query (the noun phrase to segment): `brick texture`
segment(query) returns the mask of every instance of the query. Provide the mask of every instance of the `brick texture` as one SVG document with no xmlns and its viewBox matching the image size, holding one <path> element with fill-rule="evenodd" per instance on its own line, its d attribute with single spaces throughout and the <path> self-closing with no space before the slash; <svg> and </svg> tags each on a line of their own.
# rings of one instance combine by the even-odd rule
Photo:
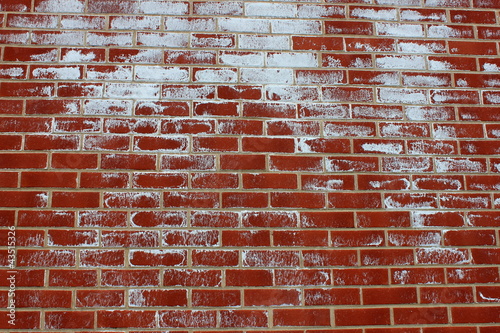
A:
<svg viewBox="0 0 500 333">
<path fill-rule="evenodd" d="M 198 333 L 208 332 L 357 333 L 500 333 L 500 0 L 279 0 L 275 1 L 135 0 L 0 0 L 0 330 L 17 332 Z M 8 317 L 11 295 L 15 294 L 15 323 Z M 11 273 L 16 275 L 15 293 L 9 293 Z"/>
</svg>

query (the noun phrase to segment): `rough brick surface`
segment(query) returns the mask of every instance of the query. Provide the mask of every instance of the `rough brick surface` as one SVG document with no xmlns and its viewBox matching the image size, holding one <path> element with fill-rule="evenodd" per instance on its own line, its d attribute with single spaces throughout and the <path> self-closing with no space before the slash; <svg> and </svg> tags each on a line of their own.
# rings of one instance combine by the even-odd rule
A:
<svg viewBox="0 0 500 333">
<path fill-rule="evenodd" d="M 0 331 L 141 333 L 194 332 L 373 333 L 500 333 L 500 33 L 500 0 L 219 0 L 0 0 L 0 321 Z M 9 319 L 11 296 L 15 295 L 15 322 Z M 8 278 L 15 273 L 15 291 Z"/>
</svg>

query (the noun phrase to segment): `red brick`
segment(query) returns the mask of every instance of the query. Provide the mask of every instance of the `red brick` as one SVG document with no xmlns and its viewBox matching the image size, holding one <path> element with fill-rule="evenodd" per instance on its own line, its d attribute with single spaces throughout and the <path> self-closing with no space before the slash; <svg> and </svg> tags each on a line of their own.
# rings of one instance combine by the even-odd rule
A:
<svg viewBox="0 0 500 333">
<path fill-rule="evenodd" d="M 101 242 L 103 247 L 151 247 L 158 246 L 159 242 L 159 235 L 157 231 L 128 231 L 114 230 L 116 231 L 108 230 L 101 232 Z"/>
<path fill-rule="evenodd" d="M 337 288 L 335 289 L 305 289 L 304 294 L 305 304 L 309 306 L 319 306 L 342 305 L 361 305 L 359 289 L 355 288 Z"/>
<path fill-rule="evenodd" d="M 329 270 L 311 269 L 284 269 L 275 271 L 275 284 L 281 286 L 322 286 L 331 284 L 331 278 Z"/>
<path fill-rule="evenodd" d="M 94 328 L 94 320 L 95 314 L 91 311 L 50 311 L 45 313 L 45 328 L 50 329 L 90 329 Z"/>
<path fill-rule="evenodd" d="M 132 250 L 129 255 L 129 261 L 132 266 L 153 266 L 155 267 L 160 265 L 163 266 L 185 266 L 187 258 L 187 252 L 184 250 Z M 141 246 L 137 241 L 135 244 L 131 244 L 131 246 Z"/>
<path fill-rule="evenodd" d="M 447 279 L 449 283 L 458 284 L 468 284 L 491 283 L 498 283 L 500 279 L 498 272 L 494 267 L 477 267 L 473 268 L 447 268 Z M 469 298 L 471 302 L 473 299 L 472 292 Z M 468 289 L 470 290 L 470 286 Z"/>
<path fill-rule="evenodd" d="M 270 246 L 271 243 L 270 238 L 270 231 L 266 230 L 246 231 L 232 230 L 223 230 L 222 233 L 222 245 L 231 247 L 236 246 L 249 246 L 253 247 L 260 246 Z"/>
<path fill-rule="evenodd" d="M 335 309 L 335 324 L 338 326 L 354 326 L 377 325 L 390 325 L 390 313 L 389 309 L 381 308 L 368 308 L 364 309 Z"/>
<path fill-rule="evenodd" d="M 221 271 L 215 270 L 193 270 L 165 269 L 163 277 L 163 286 L 202 286 L 206 287 L 208 286 L 215 287 L 220 286 L 222 282 L 222 278 Z"/>
<path fill-rule="evenodd" d="M 80 262 L 81 266 L 88 267 L 105 267 L 110 266 L 123 267 L 125 263 L 125 255 L 123 250 L 80 250 Z"/>
<path fill-rule="evenodd" d="M 387 265 L 410 265 L 414 263 L 413 249 L 367 249 L 360 251 L 361 261 L 364 265 L 372 266 Z"/>
<path fill-rule="evenodd" d="M 189 246 L 196 247 L 203 246 L 201 247 L 215 246 L 219 244 L 219 232 L 214 230 L 170 230 L 163 232 L 162 243 L 167 246 Z"/>
<path fill-rule="evenodd" d="M 84 308 L 101 307 L 121 307 L 125 305 L 125 295 L 124 291 L 116 290 L 77 290 L 76 295 L 76 306 Z"/>
<path fill-rule="evenodd" d="M 21 187 L 58 187 L 75 188 L 77 180 L 77 173 L 69 172 L 21 172 Z"/>
<path fill-rule="evenodd" d="M 278 246 L 284 246 L 288 247 L 292 246 L 311 247 L 319 247 L 328 245 L 328 232 L 324 231 L 316 230 L 287 231 L 282 230 L 277 230 L 273 232 L 273 245 Z"/>
<path fill-rule="evenodd" d="M 445 273 L 443 268 L 430 268 L 408 267 L 403 268 L 391 268 L 391 284 L 405 284 L 403 285 L 412 284 L 445 284 Z"/>
<path fill-rule="evenodd" d="M 298 185 L 297 184 L 297 176 L 293 174 L 278 174 L 263 173 L 259 174 L 243 174 L 243 188 L 248 189 L 296 189 Z"/>
<path fill-rule="evenodd" d="M 263 211 L 257 211 L 253 212 L 244 212 L 242 215 L 242 227 L 258 227 L 262 228 L 277 227 L 293 227 L 297 226 L 298 218 L 296 214 L 292 213 L 283 212 Z"/>
<path fill-rule="evenodd" d="M 447 309 L 444 307 L 415 307 L 413 308 L 398 308 L 394 310 L 394 319 L 395 323 L 400 324 L 406 325 L 411 324 L 444 324 L 448 323 L 448 318 Z"/>
<path fill-rule="evenodd" d="M 21 250 L 17 250 L 17 265 L 23 267 L 27 266 L 42 267 L 71 267 L 76 265 L 75 250 L 33 250 L 27 249 Z"/>
<path fill-rule="evenodd" d="M 286 208 L 325 208 L 325 198 L 323 194 L 319 193 L 314 193 L 298 192 L 276 192 L 271 194 L 270 201 L 271 207 Z"/>
<path fill-rule="evenodd" d="M 292 104 L 279 103 L 271 102 L 267 103 L 249 102 L 244 102 L 243 105 L 243 116 L 248 117 L 253 117 L 276 118 L 296 118 L 296 106 Z"/>
<path fill-rule="evenodd" d="M 220 307 L 241 306 L 241 292 L 238 290 L 192 290 L 192 302 L 193 306 L 200 307 Z"/>
<path fill-rule="evenodd" d="M 97 327 L 102 328 L 128 328 L 132 327 L 143 328 L 151 328 L 156 327 L 156 311 L 128 310 L 112 310 L 107 311 L 105 310 L 101 310 L 97 312 Z"/>
<path fill-rule="evenodd" d="M 385 238 L 384 233 L 380 231 L 364 230 L 359 230 L 354 233 L 351 231 L 342 231 L 330 231 L 331 242 L 334 247 L 354 247 L 377 246 L 385 246 Z"/>
<path fill-rule="evenodd" d="M 78 226 L 83 227 L 123 227 L 127 225 L 127 216 L 126 212 L 100 211 L 89 211 L 85 212 L 79 212 Z"/>
<path fill-rule="evenodd" d="M 104 286 L 120 286 L 124 287 L 137 286 L 159 286 L 159 270 L 152 270 L 103 270 L 101 284 Z"/>
<path fill-rule="evenodd" d="M 52 153 L 51 165 L 53 168 L 68 169 L 96 169 L 98 164 L 98 154 L 90 154 L 68 153 Z"/>
<path fill-rule="evenodd" d="M 337 250 L 303 250 L 302 253 L 303 258 L 305 267 L 317 267 L 340 266 L 357 266 L 357 250 Z"/>
<path fill-rule="evenodd" d="M 238 251 L 218 250 L 192 250 L 192 262 L 193 266 L 202 266 L 225 267 L 233 267 L 238 266 L 239 262 L 239 256 Z"/>
<path fill-rule="evenodd" d="M 366 305 L 398 304 L 412 304 L 417 303 L 417 289 L 414 287 L 400 287 L 396 288 L 389 289 L 385 288 L 371 288 L 362 290 L 363 303 Z"/>
<path fill-rule="evenodd" d="M 500 321 L 500 318 L 498 318 L 498 312 L 500 311 L 500 307 L 496 306 L 483 306 L 481 307 L 458 307 L 452 308 L 451 314 L 453 323 L 496 323 Z"/>
<path fill-rule="evenodd" d="M 227 269 L 226 272 L 226 282 L 227 286 L 270 286 L 273 284 L 273 280 L 272 271 L 268 270 L 256 270 L 254 269 L 250 270 L 246 269 L 240 270 Z"/>
<path fill-rule="evenodd" d="M 326 309 L 274 309 L 273 312 L 273 324 L 276 326 L 330 326 L 331 322 L 330 315 L 330 310 Z"/>
<path fill-rule="evenodd" d="M 159 307 L 182 306 L 187 306 L 187 290 L 166 290 L 144 289 L 133 289 L 129 291 L 129 300 L 130 306 L 137 307 Z"/>
<path fill-rule="evenodd" d="M 42 208 L 47 206 L 48 196 L 46 192 L 22 191 L 3 191 L 0 195 L 3 207 L 21 207 Z"/>
<path fill-rule="evenodd" d="M 66 247 L 77 246 L 94 246 L 98 245 L 98 234 L 96 230 L 75 230 L 56 229 L 52 230 L 49 230 L 47 235 L 48 237 L 48 244 L 52 246 L 62 246 Z"/>
<path fill-rule="evenodd" d="M 132 177 L 132 183 L 134 188 L 187 188 L 187 184 L 188 178 L 186 174 L 176 173 L 169 174 L 167 173 L 134 173 Z"/>
<path fill-rule="evenodd" d="M 62 270 L 50 270 L 49 273 L 48 286 L 69 287 L 97 287 L 97 272 L 94 270 L 86 270 L 82 269 L 74 270 L 69 270 L 66 269 Z"/>
<path fill-rule="evenodd" d="M 300 292 L 296 289 L 247 289 L 244 293 L 244 300 L 245 306 L 288 306 L 292 305 L 299 306 L 300 304 Z"/>
<path fill-rule="evenodd" d="M 215 327 L 217 318 L 217 312 L 212 310 L 167 310 L 159 312 L 159 327 L 174 328 L 199 327 Z"/>
</svg>

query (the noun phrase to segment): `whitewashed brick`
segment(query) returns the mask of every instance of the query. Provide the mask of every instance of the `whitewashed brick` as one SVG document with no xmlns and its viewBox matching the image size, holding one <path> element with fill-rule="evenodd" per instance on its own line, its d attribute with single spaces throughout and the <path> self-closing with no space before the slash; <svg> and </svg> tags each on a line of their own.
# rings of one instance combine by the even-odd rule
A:
<svg viewBox="0 0 500 333">
<path fill-rule="evenodd" d="M 187 47 L 189 44 L 189 34 L 185 33 L 159 33 L 137 32 L 137 41 L 138 45 L 154 47 L 173 47 L 177 48 L 182 47 Z"/>
<path fill-rule="evenodd" d="M 338 16 L 345 16 L 345 6 L 335 6 L 313 5 L 298 5 L 298 17 L 303 18 L 326 18 Z"/>
<path fill-rule="evenodd" d="M 174 67 L 152 66 L 135 66 L 135 78 L 140 81 L 173 82 L 189 82 L 189 70 L 185 68 Z"/>
<path fill-rule="evenodd" d="M 265 33 L 269 33 L 271 30 L 271 26 L 269 20 L 261 19 L 255 19 L 233 18 L 218 18 L 218 27 L 220 31 L 229 32 L 242 32 Z"/>
<path fill-rule="evenodd" d="M 110 23 L 111 29 L 130 30 L 141 30 L 146 29 L 157 30 L 160 28 L 161 20 L 161 16 L 117 16 L 112 19 Z"/>
<path fill-rule="evenodd" d="M 132 46 L 132 37 L 133 37 L 132 33 L 123 33 L 103 34 L 91 32 L 87 32 L 87 44 L 94 46 L 105 46 L 109 45 L 126 46 Z"/>
<path fill-rule="evenodd" d="M 138 4 L 140 12 L 147 14 L 173 15 L 181 15 L 189 13 L 189 5 L 187 2 L 175 1 L 143 1 Z"/>
<path fill-rule="evenodd" d="M 121 83 L 111 83 L 106 85 L 105 92 L 105 97 L 118 98 L 158 98 L 160 95 L 160 84 L 143 84 Z"/>
<path fill-rule="evenodd" d="M 378 88 L 378 98 L 379 102 L 386 103 L 393 103 L 416 104 L 425 104 L 428 100 L 426 94 L 424 90 L 409 89 L 393 88 Z"/>
<path fill-rule="evenodd" d="M 321 23 L 318 21 L 310 21 L 288 20 L 271 20 L 272 30 L 273 33 L 294 34 L 321 34 Z"/>
<path fill-rule="evenodd" d="M 295 4 L 275 3 L 245 3 L 245 14 L 248 16 L 278 17 L 292 18 L 297 16 L 297 7 Z"/>
<path fill-rule="evenodd" d="M 199 2 L 194 4 L 194 13 L 197 15 L 211 15 L 215 16 L 222 15 L 228 15 L 235 16 L 243 14 L 243 7 L 242 2 L 233 2 L 231 1 L 217 2 Z"/>
<path fill-rule="evenodd" d="M 385 56 L 377 57 L 376 62 L 377 67 L 387 69 L 425 69 L 425 58 L 421 56 L 407 55 L 409 56 Z"/>
<path fill-rule="evenodd" d="M 35 11 L 40 12 L 53 12 L 60 13 L 64 12 L 79 13 L 83 13 L 85 9 L 85 1 L 81 0 L 43 0 L 45 1 L 38 2 L 36 8 L 35 6 Z"/>
<path fill-rule="evenodd" d="M 290 36 L 280 36 L 258 35 L 240 35 L 238 45 L 240 49 L 263 50 L 291 50 Z"/>
<path fill-rule="evenodd" d="M 216 31 L 216 21 L 211 18 L 193 18 L 193 19 L 173 17 L 167 17 L 165 20 L 165 27 L 167 31 Z"/>
<path fill-rule="evenodd" d="M 446 52 L 446 46 L 441 43 L 427 43 L 425 44 L 408 41 L 398 41 L 398 52 L 403 53 L 410 53 L 423 54 L 427 53 L 431 54 L 436 53 L 442 53 Z"/>
<path fill-rule="evenodd" d="M 209 82 L 222 83 L 232 83 L 237 82 L 237 72 L 233 70 L 229 69 L 205 69 L 196 71 L 195 76 L 195 80 L 199 82 L 203 82 L 205 83 Z"/>
<path fill-rule="evenodd" d="M 88 68 L 86 74 L 88 79 L 93 80 L 132 80 L 132 66 L 118 66 L 113 69 L 105 72 L 91 69 L 93 68 Z"/>
<path fill-rule="evenodd" d="M 285 68 L 281 69 L 269 68 L 260 69 L 252 68 L 242 68 L 240 71 L 241 81 L 245 83 L 265 83 L 288 84 L 293 83 L 293 70 Z"/>
<path fill-rule="evenodd" d="M 318 62 L 317 55 L 313 53 L 268 53 L 266 61 L 267 66 L 278 67 L 318 67 Z"/>
<path fill-rule="evenodd" d="M 376 27 L 377 29 L 378 35 L 385 36 L 408 37 L 423 37 L 424 33 L 423 26 L 419 25 L 409 24 L 385 23 L 376 23 Z"/>
<path fill-rule="evenodd" d="M 122 116 L 127 115 L 132 115 L 132 101 L 116 100 L 91 100 L 87 101 L 84 105 L 84 115 L 118 115 Z"/>
<path fill-rule="evenodd" d="M 264 67 L 264 52 L 247 52 L 249 53 L 241 52 L 222 52 L 219 56 L 219 60 L 221 64 L 234 66 L 247 67 Z"/>
<path fill-rule="evenodd" d="M 373 8 L 358 8 L 353 9 L 350 13 L 350 17 L 379 21 L 380 20 L 393 21 L 397 20 L 397 11 L 395 8 L 387 9 L 379 9 L 375 7 Z"/>
</svg>

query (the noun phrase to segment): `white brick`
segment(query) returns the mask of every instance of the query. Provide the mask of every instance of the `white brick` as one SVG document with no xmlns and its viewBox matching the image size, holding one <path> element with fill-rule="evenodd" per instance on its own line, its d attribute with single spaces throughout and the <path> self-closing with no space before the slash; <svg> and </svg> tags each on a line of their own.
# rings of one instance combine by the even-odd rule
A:
<svg viewBox="0 0 500 333">
<path fill-rule="evenodd" d="M 406 5 L 413 6 L 417 6 L 421 5 L 421 0 L 375 0 L 376 4 L 389 5 L 399 5 L 401 6 Z M 367 3 L 371 3 L 370 1 L 366 0 L 364 0 L 366 4 Z"/>
<path fill-rule="evenodd" d="M 132 115 L 132 101 L 114 100 L 90 100 L 85 103 L 84 108 L 84 115 L 118 115 L 122 116 L 127 115 Z"/>
<path fill-rule="evenodd" d="M 199 2 L 194 4 L 194 13 L 197 15 L 232 15 L 234 16 L 243 14 L 243 7 L 241 2 L 235 2 L 225 1 L 223 2 Z"/>
<path fill-rule="evenodd" d="M 280 17 L 291 18 L 296 17 L 297 13 L 297 6 L 294 4 L 272 3 L 245 3 L 245 12 L 247 16 L 275 17 Z"/>
<path fill-rule="evenodd" d="M 446 15 L 444 12 L 442 13 L 439 12 L 430 14 L 431 15 L 422 15 L 419 11 L 408 9 L 402 9 L 400 13 L 400 17 L 402 21 L 425 21 L 430 20 L 440 22 L 445 22 L 446 20 Z"/>
<path fill-rule="evenodd" d="M 234 66 L 247 67 L 264 67 L 264 53 L 258 52 L 260 53 L 256 53 L 250 52 L 252 53 L 238 52 L 222 52 L 219 56 L 219 61 L 221 64 Z"/>
<path fill-rule="evenodd" d="M 174 67 L 152 66 L 135 66 L 135 79 L 143 81 L 153 81 L 180 82 L 189 82 L 189 71 L 184 68 Z"/>
<path fill-rule="evenodd" d="M 165 29 L 168 31 L 215 31 L 216 27 L 216 23 L 214 19 L 208 18 L 200 18 L 194 19 L 171 17 L 167 17 L 165 20 Z"/>
<path fill-rule="evenodd" d="M 94 71 L 89 67 L 86 74 L 88 79 L 93 80 L 132 80 L 132 66 L 117 66 L 116 69 L 117 70 L 105 72 L 99 71 Z"/>
<path fill-rule="evenodd" d="M 146 29 L 157 30 L 160 28 L 161 20 L 160 16 L 118 16 L 111 19 L 110 25 L 111 29 L 132 30 L 141 30 Z"/>
<path fill-rule="evenodd" d="M 87 34 L 87 45 L 98 46 L 114 45 L 119 46 L 132 46 L 132 33 L 122 33 L 104 34 L 89 32 Z"/>
<path fill-rule="evenodd" d="M 406 56 L 384 56 L 376 58 L 376 63 L 377 67 L 387 69 L 425 69 L 425 59 L 421 56 L 417 56 L 410 55 Z"/>
<path fill-rule="evenodd" d="M 66 15 L 61 18 L 61 28 L 66 29 L 79 29 L 83 30 L 100 29 L 104 29 L 106 25 L 106 19 L 103 17 L 91 17 L 75 15 Z"/>
<path fill-rule="evenodd" d="M 272 20 L 271 24 L 273 33 L 294 34 L 321 34 L 321 23 L 318 21 L 310 21 L 288 20 Z"/>
<path fill-rule="evenodd" d="M 395 103 L 418 104 L 427 104 L 427 99 L 426 94 L 424 90 L 409 89 L 391 88 L 378 88 L 378 101 L 382 103 Z"/>
<path fill-rule="evenodd" d="M 160 95 L 160 84 L 142 84 L 120 83 L 110 83 L 106 85 L 105 94 L 106 97 L 117 98 L 158 98 Z"/>
<path fill-rule="evenodd" d="M 189 13 L 189 5 L 187 2 L 175 1 L 142 1 L 139 5 L 140 12 L 147 14 L 175 15 L 181 15 Z"/>
<path fill-rule="evenodd" d="M 263 69 L 245 68 L 240 69 L 241 81 L 245 83 L 267 83 L 288 84 L 293 83 L 293 70 L 285 68 L 283 69 L 265 68 Z"/>
<path fill-rule="evenodd" d="M 44 68 L 35 68 L 32 72 L 32 79 L 43 79 L 68 80 L 77 80 L 81 77 L 81 72 L 79 67 L 48 67 Z"/>
<path fill-rule="evenodd" d="M 376 27 L 377 29 L 378 35 L 386 36 L 409 37 L 424 37 L 424 32 L 423 27 L 420 25 L 407 24 L 387 23 L 376 23 Z"/>
<path fill-rule="evenodd" d="M 232 18 L 218 18 L 218 27 L 220 31 L 229 32 L 242 32 L 265 33 L 269 33 L 271 30 L 269 20 L 261 19 L 254 19 Z"/>
<path fill-rule="evenodd" d="M 85 4 L 83 0 L 46 0 L 38 3 L 38 4 L 35 8 L 35 12 L 51 12 L 62 13 L 66 12 L 79 13 L 83 13 L 85 8 Z"/>
<path fill-rule="evenodd" d="M 32 33 L 32 43 L 36 44 L 45 45 L 84 45 L 84 32 L 76 31 L 60 31 L 62 32 L 50 33 L 44 33 L 42 34 Z"/>
<path fill-rule="evenodd" d="M 228 83 L 232 83 L 237 82 L 237 72 L 230 69 L 205 69 L 196 71 L 195 76 L 195 80 L 198 82 L 205 82 Z"/>
<path fill-rule="evenodd" d="M 240 35 L 238 45 L 240 49 L 265 50 L 290 50 L 291 46 L 290 37 L 286 36 L 269 36 L 261 35 L 263 36 L 255 35 Z"/>
<path fill-rule="evenodd" d="M 338 16 L 345 16 L 345 6 L 334 6 L 312 5 L 299 5 L 298 10 L 298 17 L 303 18 L 326 18 Z"/>
<path fill-rule="evenodd" d="M 408 41 L 403 42 L 399 40 L 398 45 L 398 52 L 403 53 L 413 53 L 420 54 L 431 53 L 429 54 L 436 53 L 442 53 L 446 52 L 446 45 L 439 43 L 428 43 L 424 44 Z"/>
<path fill-rule="evenodd" d="M 388 20 L 393 21 L 397 20 L 397 9 L 384 9 L 382 10 L 374 8 L 354 8 L 349 15 L 352 17 L 373 20 L 377 21 L 382 20 Z"/>
<path fill-rule="evenodd" d="M 137 54 L 130 56 L 126 55 L 122 57 L 117 55 L 117 60 L 128 63 L 163 63 L 163 51 L 159 49 L 144 49 L 139 51 Z"/>
<path fill-rule="evenodd" d="M 137 32 L 137 41 L 138 45 L 156 47 L 187 47 L 189 43 L 189 34 L 185 33 L 157 33 Z"/>
<path fill-rule="evenodd" d="M 286 67 L 284 68 L 293 67 L 318 67 L 318 62 L 316 54 L 312 53 L 271 53 L 267 55 L 266 64 L 273 67 Z"/>
</svg>

